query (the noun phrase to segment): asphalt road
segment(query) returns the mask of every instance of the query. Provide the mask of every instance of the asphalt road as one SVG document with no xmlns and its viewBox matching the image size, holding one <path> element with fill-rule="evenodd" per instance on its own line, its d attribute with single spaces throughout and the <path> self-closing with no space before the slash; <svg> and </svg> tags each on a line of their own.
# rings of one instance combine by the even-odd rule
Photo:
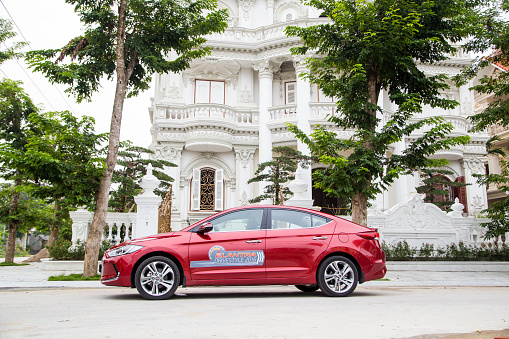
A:
<svg viewBox="0 0 509 339">
<path fill-rule="evenodd" d="M 320 292 L 304 293 L 290 286 L 244 287 L 204 287 L 179 289 L 172 299 L 164 301 L 147 301 L 141 298 L 135 290 L 123 288 L 11 290 L 0 290 L 0 339 L 37 337 L 42 338 L 201 338 L 406 338 L 410 337 L 443 338 L 443 334 L 476 332 L 470 336 L 476 338 L 486 330 L 503 330 L 509 328 L 509 291 L 507 287 L 382 287 L 361 285 L 349 298 L 325 298 Z M 509 334 L 509 330 L 498 333 Z"/>
</svg>

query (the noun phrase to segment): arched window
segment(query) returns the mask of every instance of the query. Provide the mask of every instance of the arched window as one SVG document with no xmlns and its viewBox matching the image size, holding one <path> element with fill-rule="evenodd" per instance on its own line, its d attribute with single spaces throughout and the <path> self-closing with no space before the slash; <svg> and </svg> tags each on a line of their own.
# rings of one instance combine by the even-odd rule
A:
<svg viewBox="0 0 509 339">
<path fill-rule="evenodd" d="M 191 210 L 201 210 L 205 211 L 222 210 L 223 208 L 223 170 L 221 169 L 216 170 L 211 168 L 193 169 L 193 176 L 191 192 Z"/>
<path fill-rule="evenodd" d="M 285 19 L 285 21 L 289 21 L 293 20 L 293 18 L 292 13 L 287 13 Z"/>
</svg>

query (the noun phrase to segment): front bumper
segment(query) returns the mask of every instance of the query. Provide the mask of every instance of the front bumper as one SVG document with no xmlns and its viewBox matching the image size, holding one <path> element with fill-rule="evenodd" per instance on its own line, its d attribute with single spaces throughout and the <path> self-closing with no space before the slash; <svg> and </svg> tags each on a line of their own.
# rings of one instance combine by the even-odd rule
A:
<svg viewBox="0 0 509 339">
<path fill-rule="evenodd" d="M 102 264 L 101 279 L 101 283 L 105 285 L 114 286 L 120 286 L 131 287 L 131 274 L 134 262 L 132 256 L 128 255 L 110 258 L 103 258 Z"/>
</svg>

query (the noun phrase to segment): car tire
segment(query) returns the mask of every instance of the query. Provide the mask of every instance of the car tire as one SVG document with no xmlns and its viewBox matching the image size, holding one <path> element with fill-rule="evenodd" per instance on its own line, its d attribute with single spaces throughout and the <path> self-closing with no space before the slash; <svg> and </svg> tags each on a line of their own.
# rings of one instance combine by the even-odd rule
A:
<svg viewBox="0 0 509 339">
<path fill-rule="evenodd" d="M 311 284 L 307 285 L 295 285 L 296 288 L 303 292 L 309 293 L 317 291 L 319 288 L 317 284 Z"/>
<path fill-rule="evenodd" d="M 135 273 L 135 285 L 139 293 L 143 298 L 151 300 L 162 300 L 170 298 L 176 290 L 180 281 L 180 273 L 176 264 L 171 259 L 161 256 L 155 256 L 146 259 L 140 264 Z"/>
<path fill-rule="evenodd" d="M 317 274 L 317 279 L 318 285 L 322 292 L 328 296 L 337 297 L 345 297 L 352 293 L 355 289 L 358 283 L 358 272 L 356 267 L 350 259 L 340 256 L 333 256 L 324 260 L 319 266 Z"/>
</svg>

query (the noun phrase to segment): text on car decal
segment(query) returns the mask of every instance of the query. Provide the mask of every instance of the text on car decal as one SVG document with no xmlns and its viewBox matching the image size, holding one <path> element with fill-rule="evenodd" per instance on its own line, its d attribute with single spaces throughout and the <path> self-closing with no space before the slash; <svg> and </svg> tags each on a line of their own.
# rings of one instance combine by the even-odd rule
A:
<svg viewBox="0 0 509 339">
<path fill-rule="evenodd" d="M 209 251 L 209 261 L 190 261 L 190 268 L 201 267 L 232 266 L 248 266 L 263 265 L 265 256 L 263 251 L 259 250 L 253 251 L 254 250 L 236 251 L 227 251 L 221 246 L 212 246 Z"/>
</svg>

